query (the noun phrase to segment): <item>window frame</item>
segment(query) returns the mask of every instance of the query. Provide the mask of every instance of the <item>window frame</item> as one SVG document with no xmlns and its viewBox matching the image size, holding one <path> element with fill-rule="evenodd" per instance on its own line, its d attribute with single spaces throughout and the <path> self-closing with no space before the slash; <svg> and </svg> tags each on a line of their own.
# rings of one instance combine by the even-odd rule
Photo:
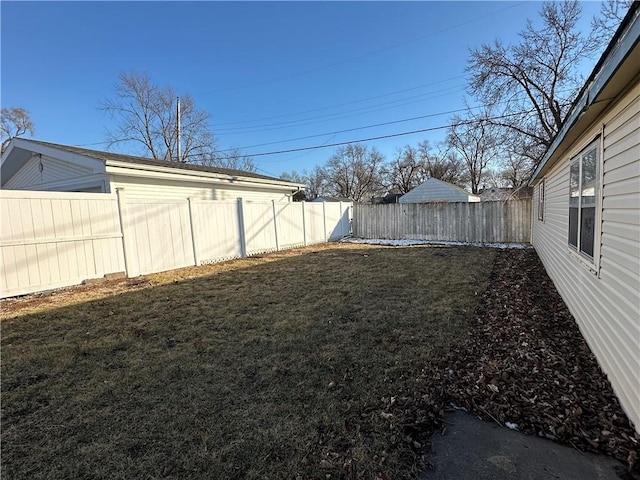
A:
<svg viewBox="0 0 640 480">
<path fill-rule="evenodd" d="M 597 137 L 590 140 L 575 154 L 570 158 L 568 167 L 569 181 L 569 209 L 567 221 L 567 245 L 569 254 L 577 259 L 593 273 L 599 275 L 601 236 L 601 224 L 603 168 L 603 136 L 599 133 Z M 595 152 L 595 172 L 593 176 L 594 187 L 593 200 L 594 204 L 593 251 L 592 256 L 582 250 L 582 235 L 584 186 L 583 181 L 583 161 L 593 152 Z M 576 225 L 576 245 L 571 244 L 571 203 L 572 187 L 571 182 L 572 166 L 578 162 L 578 201 Z"/>
<path fill-rule="evenodd" d="M 544 216 L 545 199 L 544 194 L 545 196 L 545 178 L 543 178 L 538 186 L 538 197 L 537 206 L 538 212 L 537 214 L 538 220 L 544 222 L 545 214 Z"/>
</svg>

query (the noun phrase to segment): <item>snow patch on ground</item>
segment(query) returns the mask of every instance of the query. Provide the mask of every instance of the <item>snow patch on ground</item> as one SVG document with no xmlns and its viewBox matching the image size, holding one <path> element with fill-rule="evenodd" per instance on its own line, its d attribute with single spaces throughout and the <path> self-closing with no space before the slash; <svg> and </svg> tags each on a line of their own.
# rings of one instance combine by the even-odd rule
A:
<svg viewBox="0 0 640 480">
<path fill-rule="evenodd" d="M 504 249 L 529 249 L 533 247 L 529 244 L 515 243 L 489 243 L 467 242 L 440 241 L 418 240 L 413 240 L 367 239 L 352 237 L 345 237 L 339 241 L 346 243 L 369 244 L 373 245 L 390 246 L 398 247 L 420 245 L 439 245 L 462 246 L 473 246 L 493 248 Z"/>
</svg>

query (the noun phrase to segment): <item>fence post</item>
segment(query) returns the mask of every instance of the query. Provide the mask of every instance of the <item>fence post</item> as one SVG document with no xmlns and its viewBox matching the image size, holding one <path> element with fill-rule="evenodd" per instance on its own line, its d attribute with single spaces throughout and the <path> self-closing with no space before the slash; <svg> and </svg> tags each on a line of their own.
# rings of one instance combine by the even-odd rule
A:
<svg viewBox="0 0 640 480">
<path fill-rule="evenodd" d="M 190 229 L 191 227 L 192 243 L 193 253 L 195 266 L 200 266 L 200 260 L 198 252 L 196 237 L 196 232 L 197 230 L 194 221 L 194 213 L 193 211 L 194 207 L 193 202 L 194 198 L 188 198 L 189 215 Z"/>
<path fill-rule="evenodd" d="M 242 197 L 237 197 L 238 205 L 238 215 L 239 235 L 240 245 L 241 257 L 247 257 L 248 255 L 247 253 L 246 236 L 244 220 L 244 211 L 243 204 L 244 202 Z"/>
<path fill-rule="evenodd" d="M 276 209 L 275 200 L 272 200 L 273 221 L 274 225 L 275 241 L 276 247 L 276 251 L 280 251 L 278 237 L 277 218 L 277 214 Z"/>
<path fill-rule="evenodd" d="M 119 221 L 122 238 L 123 254 L 124 260 L 125 274 L 128 278 L 130 273 L 128 254 L 127 241 L 125 225 L 124 212 L 124 196 L 125 198 L 124 188 L 120 187 L 116 189 L 118 212 Z"/>
<path fill-rule="evenodd" d="M 302 221 L 303 235 L 303 239 L 304 247 L 308 245 L 307 241 L 306 222 L 306 203 L 303 199 L 302 204 Z"/>
<path fill-rule="evenodd" d="M 324 201 L 322 202 L 323 210 L 323 222 L 324 234 L 325 242 L 328 242 L 327 230 L 326 213 L 326 201 Z"/>
</svg>

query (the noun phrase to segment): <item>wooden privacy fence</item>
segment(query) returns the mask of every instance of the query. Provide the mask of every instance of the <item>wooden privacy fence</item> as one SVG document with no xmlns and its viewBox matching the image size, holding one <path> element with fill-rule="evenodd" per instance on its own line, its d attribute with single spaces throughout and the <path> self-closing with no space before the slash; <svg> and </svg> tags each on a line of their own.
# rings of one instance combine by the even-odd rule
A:
<svg viewBox="0 0 640 480">
<path fill-rule="evenodd" d="M 399 239 L 485 243 L 529 243 L 531 234 L 531 199 L 505 201 L 405 204 L 355 205 L 353 217 L 353 235 L 362 238 Z"/>
<path fill-rule="evenodd" d="M 123 190 L 115 194 L 18 191 L 0 191 L 1 236 L 0 241 L 0 298 L 78 284 L 85 280 L 123 272 L 128 276 L 132 276 L 221 261 L 340 239 L 350 233 L 351 203 L 305 203 L 251 202 L 240 199 L 230 202 L 206 200 L 152 200 L 128 198 Z"/>
</svg>

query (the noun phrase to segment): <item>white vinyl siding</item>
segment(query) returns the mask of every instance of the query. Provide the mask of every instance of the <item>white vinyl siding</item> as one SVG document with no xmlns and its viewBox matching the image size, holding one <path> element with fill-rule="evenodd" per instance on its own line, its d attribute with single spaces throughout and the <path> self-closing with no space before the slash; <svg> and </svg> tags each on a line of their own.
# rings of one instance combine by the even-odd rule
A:
<svg viewBox="0 0 640 480">
<path fill-rule="evenodd" d="M 193 181 L 193 182 L 181 180 L 177 181 L 153 178 L 135 177 L 128 177 L 120 175 L 112 175 L 111 191 L 115 192 L 117 188 L 124 188 L 128 198 L 163 199 L 179 199 L 192 198 L 202 200 L 228 201 L 240 198 L 253 201 L 267 201 L 274 200 L 278 202 L 286 202 L 290 200 L 291 189 L 282 187 L 262 185 L 248 186 L 237 186 L 230 183 L 226 185 L 222 183 L 209 183 Z"/>
<path fill-rule="evenodd" d="M 85 189 L 90 186 L 104 186 L 104 177 L 90 168 L 77 164 L 68 162 L 53 158 L 43 156 L 30 158 L 23 167 L 14 175 L 3 183 L 3 188 L 13 190 L 61 190 L 68 191 L 77 186 Z M 97 161 L 96 166 L 101 167 L 101 162 Z"/>
<path fill-rule="evenodd" d="M 640 425 L 640 184 L 640 84 L 636 82 L 635 86 L 599 118 L 570 148 L 565 155 L 545 176 L 545 222 L 534 222 L 533 244 L 555 285 L 577 322 L 581 331 L 611 382 L 625 410 L 638 429 Z M 567 245 L 569 206 L 569 177 L 570 161 L 601 133 L 603 146 L 601 203 L 597 205 L 596 220 L 600 222 L 600 235 L 596 234 L 595 259 L 598 268 L 593 272 Z M 537 203 L 538 189 L 534 189 L 534 204 Z"/>
</svg>

